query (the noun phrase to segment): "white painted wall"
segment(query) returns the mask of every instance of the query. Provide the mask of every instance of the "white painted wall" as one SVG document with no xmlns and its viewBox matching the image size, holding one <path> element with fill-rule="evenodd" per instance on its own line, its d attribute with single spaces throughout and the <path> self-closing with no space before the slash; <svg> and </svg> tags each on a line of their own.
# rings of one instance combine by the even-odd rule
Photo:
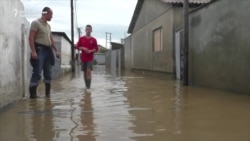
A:
<svg viewBox="0 0 250 141">
<path fill-rule="evenodd" d="M 0 25 L 0 107 L 2 107 L 28 94 L 27 91 L 27 86 L 29 79 L 30 66 L 28 61 L 29 53 L 28 38 L 28 32 L 29 24 L 27 20 L 23 15 L 24 7 L 20 1 L 21 0 L 5 0 L 0 2 L 0 18 L 1 16 Z"/>
<path fill-rule="evenodd" d="M 98 65 L 104 65 L 106 61 L 105 58 L 106 60 L 105 55 L 105 53 L 95 53 L 94 56 L 95 61 L 96 60 Z"/>
<path fill-rule="evenodd" d="M 64 36 L 56 35 L 54 33 L 53 37 L 55 41 L 56 42 L 60 42 L 61 44 L 60 43 L 61 47 L 60 45 L 61 51 L 60 49 L 61 53 L 61 68 L 64 69 L 70 69 L 71 67 L 70 63 L 71 59 L 71 46 L 70 42 L 63 37 Z"/>
<path fill-rule="evenodd" d="M 61 61 L 62 64 L 61 65 L 70 67 L 71 55 L 71 44 L 64 38 L 62 38 L 62 42 L 61 46 L 62 45 L 61 51 L 62 59 L 62 63 Z"/>
</svg>

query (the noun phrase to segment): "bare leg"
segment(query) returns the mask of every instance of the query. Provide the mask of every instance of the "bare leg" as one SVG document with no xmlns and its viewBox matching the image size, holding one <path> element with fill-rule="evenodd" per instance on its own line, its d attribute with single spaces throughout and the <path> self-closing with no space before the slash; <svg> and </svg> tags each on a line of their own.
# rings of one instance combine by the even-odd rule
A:
<svg viewBox="0 0 250 141">
<path fill-rule="evenodd" d="M 91 86 L 91 70 L 92 69 L 88 68 L 87 69 L 84 76 L 86 81 L 86 87 L 89 89 Z"/>
</svg>

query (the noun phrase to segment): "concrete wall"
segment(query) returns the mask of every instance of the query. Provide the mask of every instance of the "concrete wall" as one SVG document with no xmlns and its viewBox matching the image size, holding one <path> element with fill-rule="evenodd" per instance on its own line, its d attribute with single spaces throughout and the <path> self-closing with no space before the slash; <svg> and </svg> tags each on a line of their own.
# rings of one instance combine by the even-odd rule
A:
<svg viewBox="0 0 250 141">
<path fill-rule="evenodd" d="M 26 95 L 28 95 L 27 86 L 29 82 L 31 68 L 29 62 L 29 56 L 30 50 L 28 44 L 28 37 L 29 25 L 28 21 L 24 17 L 24 8 L 20 0 L 11 0 L 9 1 L 5 0 L 0 2 L 0 18 L 1 16 L 0 25 L 0 108 Z"/>
<path fill-rule="evenodd" d="M 132 68 L 139 69 L 155 71 L 173 73 L 173 36 L 174 30 L 173 19 L 174 9 L 171 5 L 164 3 L 160 1 L 150 0 L 145 0 L 138 18 L 131 36 L 131 41 L 133 60 Z M 157 52 L 153 52 L 153 30 L 162 27 L 163 45 L 163 51 Z"/>
<path fill-rule="evenodd" d="M 120 59 L 120 63 L 122 63 L 120 65 L 122 66 L 120 66 L 123 71 L 125 68 L 125 51 L 124 47 L 120 49 L 120 57 L 121 55 Z"/>
<path fill-rule="evenodd" d="M 132 67 L 132 52 L 131 39 L 131 35 L 127 37 L 124 39 L 124 63 L 125 67 L 124 65 L 125 69 L 126 69 L 130 70 Z"/>
<path fill-rule="evenodd" d="M 111 66 L 111 50 L 107 51 L 105 53 L 105 61 L 106 61 L 105 65 L 108 70 Z"/>
<path fill-rule="evenodd" d="M 236 0 L 219 0 L 195 12 L 190 15 L 190 59 L 189 57 L 190 65 L 190 83 L 193 84 L 206 86 L 216 88 L 245 93 L 249 93 L 250 89 L 249 85 L 250 79 L 250 67 L 249 63 L 250 57 L 250 20 L 249 16 L 250 10 L 250 1 L 246 0 L 234 1 Z"/>
<path fill-rule="evenodd" d="M 106 56 L 105 58 L 105 53 L 95 53 L 94 55 L 94 59 L 95 59 L 98 65 L 105 65 L 106 59 L 105 61 Z"/>
<path fill-rule="evenodd" d="M 108 70 L 119 69 L 119 71 L 121 67 L 122 69 L 122 62 L 121 58 L 122 56 L 121 54 L 122 50 L 120 49 L 116 49 L 118 50 L 108 50 L 105 54 L 105 58 L 106 62 L 105 65 Z"/>
<path fill-rule="evenodd" d="M 183 15 L 184 17 L 183 12 L 183 8 L 181 7 L 175 7 L 174 10 L 174 18 L 173 16 L 174 20 L 174 28 L 175 30 L 179 30 L 179 29 L 183 28 L 184 19 Z"/>
<path fill-rule="evenodd" d="M 61 65 L 70 67 L 71 65 L 71 43 L 69 42 L 64 38 L 62 38 L 61 43 L 62 43 L 61 46 L 61 57 L 62 55 L 61 61 Z"/>
</svg>

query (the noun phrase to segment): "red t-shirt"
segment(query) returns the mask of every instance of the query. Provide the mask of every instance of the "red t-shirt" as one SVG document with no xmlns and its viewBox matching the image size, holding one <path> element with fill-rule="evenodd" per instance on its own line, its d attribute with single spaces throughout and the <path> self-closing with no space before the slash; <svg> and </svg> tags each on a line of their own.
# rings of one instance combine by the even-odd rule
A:
<svg viewBox="0 0 250 141">
<path fill-rule="evenodd" d="M 83 36 L 81 37 L 80 37 L 78 42 L 77 45 L 77 49 L 79 49 L 79 47 L 84 47 L 88 49 L 89 50 L 95 49 L 97 53 L 98 50 L 97 41 L 94 37 L 89 37 Z M 94 52 L 89 54 L 88 54 L 83 51 L 82 50 L 81 57 L 81 61 L 84 62 L 93 61 L 94 57 Z"/>
</svg>

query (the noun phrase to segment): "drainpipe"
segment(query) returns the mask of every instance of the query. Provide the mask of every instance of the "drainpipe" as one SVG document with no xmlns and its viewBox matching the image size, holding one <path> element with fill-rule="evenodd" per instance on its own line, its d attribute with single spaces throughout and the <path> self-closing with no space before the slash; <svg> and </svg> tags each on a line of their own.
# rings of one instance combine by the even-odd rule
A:
<svg viewBox="0 0 250 141">
<path fill-rule="evenodd" d="M 189 17 L 188 13 L 189 7 L 189 0 L 184 0 L 183 8 L 184 14 L 184 55 L 183 53 L 184 57 L 184 64 L 183 85 L 188 85 L 188 60 L 189 56 L 188 58 L 189 54 L 188 56 L 189 52 Z"/>
<path fill-rule="evenodd" d="M 73 4 L 73 0 L 71 0 L 70 4 L 71 2 L 71 68 L 74 73 L 75 69 L 75 53 L 74 38 L 74 16 L 73 7 L 74 9 Z"/>
</svg>

